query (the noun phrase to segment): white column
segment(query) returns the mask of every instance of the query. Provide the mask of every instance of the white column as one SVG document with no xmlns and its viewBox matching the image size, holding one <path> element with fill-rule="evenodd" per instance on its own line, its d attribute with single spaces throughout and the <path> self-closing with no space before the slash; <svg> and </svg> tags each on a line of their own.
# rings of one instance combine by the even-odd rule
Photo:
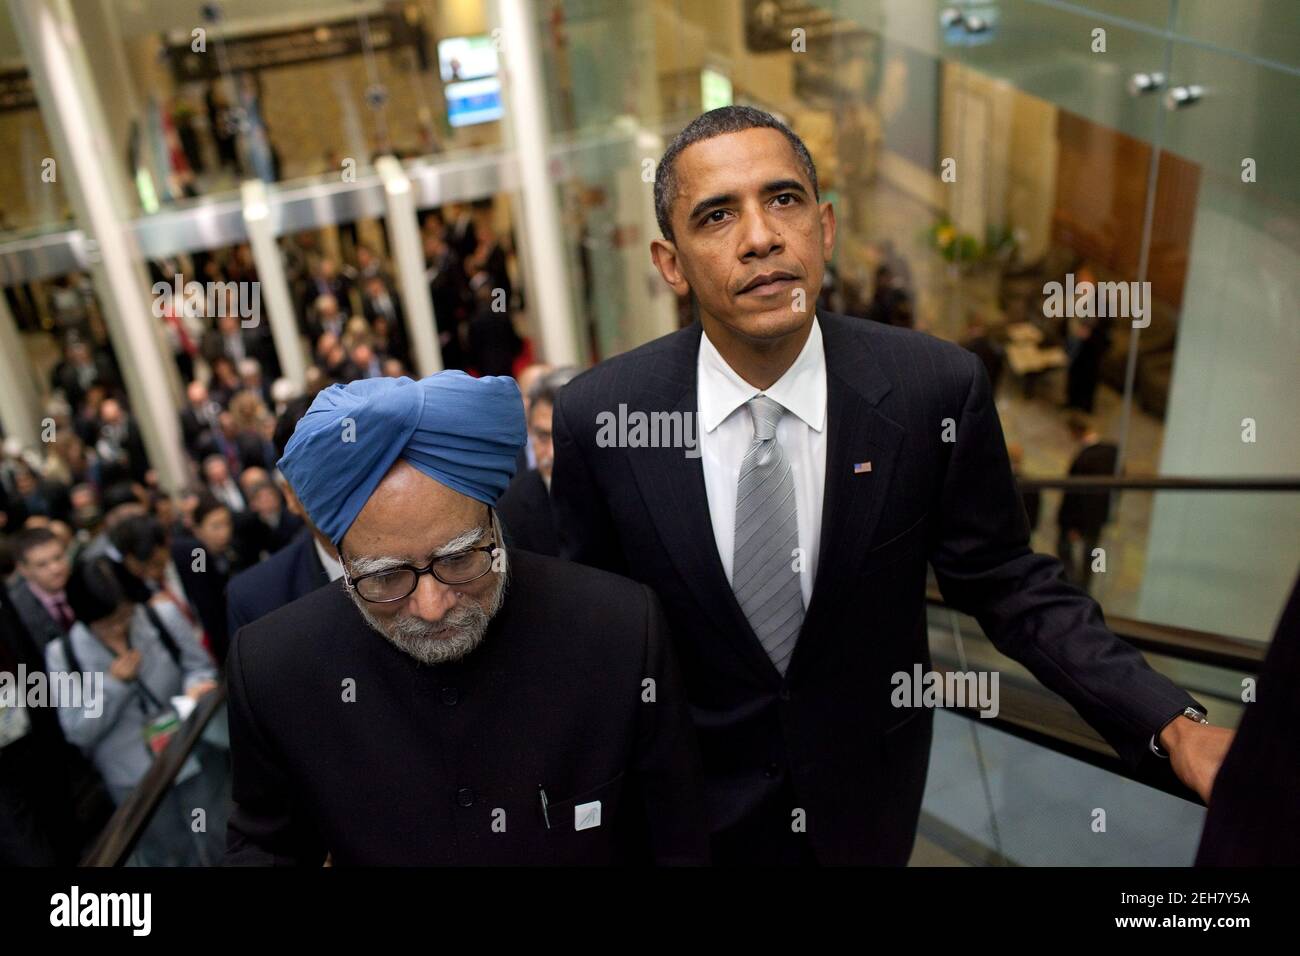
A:
<svg viewBox="0 0 1300 956">
<path fill-rule="evenodd" d="M 6 436 L 20 440 L 25 448 L 37 448 L 40 443 L 40 399 L 30 369 L 30 363 L 26 350 L 5 296 L 0 295 L 0 419 Z"/>
<path fill-rule="evenodd" d="M 546 127 L 545 79 L 542 72 L 540 46 L 535 19 L 536 7 L 527 0 L 497 0 L 501 36 L 503 95 L 505 99 L 505 118 L 520 176 L 523 223 L 528 239 L 521 244 L 526 260 L 528 310 L 535 318 L 541 335 L 543 358 L 553 364 L 579 364 L 582 353 L 577 342 L 575 315 L 564 252 L 564 237 L 556 188 L 549 172 L 549 138 Z"/>
<path fill-rule="evenodd" d="M 386 221 L 389 250 L 396 266 L 398 289 L 414 354 L 413 358 L 419 378 L 434 374 L 444 368 L 429 285 L 425 278 L 422 243 L 419 234 L 417 214 L 409 180 L 395 156 L 387 155 L 376 158 L 375 168 L 383 183 L 387 207 Z"/>
<path fill-rule="evenodd" d="M 99 101 L 67 4 L 58 0 L 10 0 L 9 7 L 47 129 L 56 149 L 58 174 L 65 187 L 79 222 L 89 238 L 90 267 L 130 401 L 149 458 L 163 489 L 174 493 L 188 483 L 189 473 L 178 421 L 178 377 L 169 357 L 163 355 L 161 325 L 153 316 L 140 254 L 129 226 L 129 212 L 122 198 L 126 173 L 108 135 Z"/>
<path fill-rule="evenodd" d="M 306 364 L 291 295 L 284 269 L 282 256 L 271 226 L 269 196 L 266 184 L 259 180 L 243 182 L 241 189 L 242 212 L 258 277 L 258 309 L 266 313 L 282 374 L 301 388 L 306 384 Z"/>
</svg>

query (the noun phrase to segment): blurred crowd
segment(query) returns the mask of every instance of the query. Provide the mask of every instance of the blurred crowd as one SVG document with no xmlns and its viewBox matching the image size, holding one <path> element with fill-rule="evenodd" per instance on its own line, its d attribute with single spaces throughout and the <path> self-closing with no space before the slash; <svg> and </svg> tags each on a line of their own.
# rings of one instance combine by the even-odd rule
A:
<svg viewBox="0 0 1300 956">
<path fill-rule="evenodd" d="M 185 390 L 179 420 L 191 481 L 178 495 L 164 494 L 148 459 L 119 365 L 86 288 L 74 277 L 55 283 L 49 308 L 64 349 L 49 378 L 41 445 L 32 448 L 6 438 L 0 458 L 0 571 L 5 583 L 0 620 L 0 672 L 103 672 L 105 710 L 91 718 L 79 707 L 28 708 L 21 726 L 0 726 L 0 863 L 75 863 L 108 818 L 144 777 L 166 733 L 217 681 L 232 631 L 253 612 L 227 606 L 232 578 L 260 566 L 283 586 L 256 589 L 291 600 L 295 589 L 334 578 L 333 562 L 287 484 L 274 465 L 317 391 L 335 382 L 412 373 L 413 358 L 391 264 L 344 226 L 341 261 L 321 251 L 315 232 L 286 239 L 282 247 L 302 337 L 312 359 L 304 389 L 283 378 L 267 322 L 241 323 L 239 298 L 258 277 L 247 245 L 151 265 L 153 282 L 227 283 L 228 302 L 213 315 L 169 301 L 160 316 Z M 493 232 L 489 207 L 479 204 L 423 214 L 422 239 L 444 365 L 478 374 L 517 375 L 525 392 L 541 385 L 549 369 L 528 365 L 529 344 L 516 333 L 511 317 L 522 304 L 508 245 Z M 192 832 L 184 809 L 225 778 L 203 762 L 225 759 L 200 748 L 169 794 L 136 853 L 135 862 L 165 865 L 209 862 L 221 849 Z M 527 450 L 520 473 L 550 476 L 549 424 L 545 451 Z M 317 558 L 301 586 L 290 563 L 269 564 L 271 557 L 288 551 Z M 556 382 L 538 406 L 549 408 Z"/>
</svg>

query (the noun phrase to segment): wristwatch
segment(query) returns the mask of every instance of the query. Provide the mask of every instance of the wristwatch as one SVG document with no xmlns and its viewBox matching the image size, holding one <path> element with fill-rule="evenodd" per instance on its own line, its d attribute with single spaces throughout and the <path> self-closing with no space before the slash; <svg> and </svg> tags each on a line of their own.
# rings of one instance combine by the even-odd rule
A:
<svg viewBox="0 0 1300 956">
<path fill-rule="evenodd" d="M 1201 724 L 1208 724 L 1209 722 L 1201 711 L 1194 707 L 1188 706 L 1182 711 L 1181 716 Z M 1157 741 L 1158 733 L 1151 736 L 1150 747 L 1152 753 L 1161 758 L 1168 759 L 1169 753 L 1165 751 L 1158 745 Z M 1165 729 L 1162 725 L 1161 730 Z"/>
</svg>

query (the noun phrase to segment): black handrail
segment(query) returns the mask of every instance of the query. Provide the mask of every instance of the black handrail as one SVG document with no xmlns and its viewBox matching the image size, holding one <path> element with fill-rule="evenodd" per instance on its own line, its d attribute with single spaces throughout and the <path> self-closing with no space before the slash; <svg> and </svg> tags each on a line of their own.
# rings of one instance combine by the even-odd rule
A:
<svg viewBox="0 0 1300 956">
<path fill-rule="evenodd" d="M 1187 661 L 1253 674 L 1258 673 L 1267 652 L 1266 645 L 1229 636 L 1118 616 L 1106 615 L 1106 624 L 1111 631 L 1124 640 L 1141 650 Z M 947 603 L 935 589 L 927 589 L 926 599 L 929 605 L 943 609 L 960 611 Z"/>
<path fill-rule="evenodd" d="M 224 681 L 200 697 L 194 710 L 150 766 L 148 770 L 124 802 L 118 807 L 81 863 L 84 867 L 109 867 L 122 865 L 134 850 L 157 808 L 206 728 L 226 699 L 226 685 Z"/>
<path fill-rule="evenodd" d="M 1300 492 L 1300 478 L 1286 477 L 1207 478 L 1168 476 L 1068 476 L 1052 478 L 1036 478 L 1017 475 L 1018 486 L 1023 490 L 1114 491 L 1121 490 L 1148 491 L 1217 491 L 1246 492 Z"/>
</svg>

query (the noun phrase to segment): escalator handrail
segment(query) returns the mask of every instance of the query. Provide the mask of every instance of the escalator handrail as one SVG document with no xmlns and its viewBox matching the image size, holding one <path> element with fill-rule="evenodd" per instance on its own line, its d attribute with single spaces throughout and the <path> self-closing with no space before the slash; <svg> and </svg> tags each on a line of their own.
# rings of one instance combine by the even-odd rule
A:
<svg viewBox="0 0 1300 956">
<path fill-rule="evenodd" d="M 82 867 L 112 867 L 122 865 L 130 855 L 149 824 L 157 808 L 212 719 L 226 700 L 226 685 L 223 679 L 215 688 L 200 697 L 194 710 L 153 762 L 137 786 L 117 809 L 81 863 Z"/>
<path fill-rule="evenodd" d="M 1140 650 L 1180 660 L 1254 674 L 1259 672 L 1268 649 L 1268 645 L 1224 635 L 1107 614 L 1105 620 L 1109 629 L 1119 637 Z M 961 612 L 947 603 L 939 592 L 930 587 L 926 595 L 927 603 L 934 607 Z"/>
<path fill-rule="evenodd" d="M 1126 490 L 1139 491 L 1272 492 L 1300 492 L 1300 477 L 1242 477 L 1218 478 L 1140 475 L 1111 476 L 1089 475 L 1050 477 L 1034 477 L 1019 475 L 1016 480 L 1021 490 L 1112 491 Z"/>
</svg>

